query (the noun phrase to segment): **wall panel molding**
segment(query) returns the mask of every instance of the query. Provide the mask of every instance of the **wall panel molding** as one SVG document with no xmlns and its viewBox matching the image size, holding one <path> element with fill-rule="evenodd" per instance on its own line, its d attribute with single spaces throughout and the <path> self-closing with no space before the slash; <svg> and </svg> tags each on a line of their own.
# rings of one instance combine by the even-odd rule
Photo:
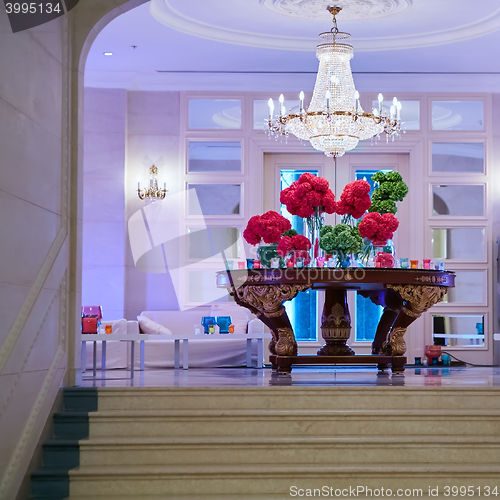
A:
<svg viewBox="0 0 500 500">
<path fill-rule="evenodd" d="M 23 328 L 44 285 L 59 255 L 67 236 L 67 231 L 66 227 L 62 227 L 52 245 L 37 277 L 12 327 L 7 336 L 5 341 L 0 348 L 0 373 L 7 361 L 17 340 L 21 334 Z"/>
<path fill-rule="evenodd" d="M 12 494 L 11 487 L 16 475 L 20 473 L 20 466 L 28 446 L 32 447 L 38 438 L 38 436 L 32 436 L 36 424 L 39 418 L 42 407 L 46 401 L 50 389 L 54 383 L 56 375 L 66 352 L 67 338 L 67 309 L 68 303 L 67 270 L 60 283 L 59 290 L 55 295 L 59 295 L 59 316 L 58 347 L 51 364 L 44 379 L 42 386 L 33 404 L 32 409 L 18 441 L 15 449 L 0 481 L 0 498 L 5 499 L 12 498 Z"/>
</svg>

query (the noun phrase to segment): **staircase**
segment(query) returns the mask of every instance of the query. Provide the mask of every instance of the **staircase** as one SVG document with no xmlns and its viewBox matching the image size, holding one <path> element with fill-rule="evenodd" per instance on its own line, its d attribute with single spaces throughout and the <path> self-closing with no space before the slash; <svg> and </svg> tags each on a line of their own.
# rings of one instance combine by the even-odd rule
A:
<svg viewBox="0 0 500 500">
<path fill-rule="evenodd" d="M 99 388 L 97 411 L 76 410 L 79 397 L 92 399 L 86 389 L 66 390 L 67 410 L 55 416 L 56 438 L 46 444 L 47 467 L 33 476 L 35 498 L 65 499 L 61 487 L 55 496 L 48 486 L 69 470 L 70 499 L 148 500 L 153 499 L 275 499 L 301 497 L 299 489 L 348 488 L 392 489 L 395 497 L 397 489 L 422 489 L 409 497 L 430 497 L 429 488 L 439 488 L 439 497 L 444 498 L 445 486 L 474 487 L 476 496 L 479 488 L 500 486 L 500 390 L 494 388 L 454 389 L 374 387 L 250 387 L 242 388 Z M 358 497 L 382 496 L 365 491 L 358 491 Z"/>
</svg>

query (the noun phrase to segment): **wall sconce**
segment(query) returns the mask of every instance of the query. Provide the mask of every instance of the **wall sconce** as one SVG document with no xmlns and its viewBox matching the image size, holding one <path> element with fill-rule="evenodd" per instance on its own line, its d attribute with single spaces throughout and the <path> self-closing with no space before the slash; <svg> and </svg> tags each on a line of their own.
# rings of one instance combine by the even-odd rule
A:
<svg viewBox="0 0 500 500">
<path fill-rule="evenodd" d="M 154 164 L 149 170 L 150 177 L 149 178 L 149 188 L 147 189 L 140 187 L 140 177 L 138 180 L 138 185 L 137 189 L 138 197 L 142 200 L 148 198 L 152 200 L 161 199 L 161 200 L 165 198 L 167 192 L 166 187 L 166 183 L 165 181 L 163 189 L 159 189 L 158 184 L 158 169 Z"/>
</svg>

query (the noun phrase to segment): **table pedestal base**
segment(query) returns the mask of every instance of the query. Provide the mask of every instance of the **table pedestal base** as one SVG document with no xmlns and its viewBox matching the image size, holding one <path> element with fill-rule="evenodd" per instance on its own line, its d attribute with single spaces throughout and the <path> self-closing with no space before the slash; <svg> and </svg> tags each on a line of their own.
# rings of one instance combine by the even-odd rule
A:
<svg viewBox="0 0 500 500">
<path fill-rule="evenodd" d="M 272 365 L 273 371 L 281 373 L 291 373 L 293 365 L 333 365 L 338 364 L 346 365 L 361 364 L 363 365 L 376 364 L 379 370 L 386 370 L 390 366 L 393 373 L 400 373 L 404 372 L 406 362 L 407 358 L 403 356 L 369 355 L 338 356 L 312 355 L 282 356 L 276 355 L 271 355 L 269 359 Z"/>
<path fill-rule="evenodd" d="M 352 356 L 356 353 L 346 344 L 351 334 L 351 325 L 350 314 L 347 299 L 347 294 L 345 289 L 327 289 L 325 295 L 325 301 L 323 310 L 321 330 L 322 336 L 326 343 L 318 350 L 317 354 L 322 357 L 327 356 L 331 357 L 340 356 Z"/>
</svg>

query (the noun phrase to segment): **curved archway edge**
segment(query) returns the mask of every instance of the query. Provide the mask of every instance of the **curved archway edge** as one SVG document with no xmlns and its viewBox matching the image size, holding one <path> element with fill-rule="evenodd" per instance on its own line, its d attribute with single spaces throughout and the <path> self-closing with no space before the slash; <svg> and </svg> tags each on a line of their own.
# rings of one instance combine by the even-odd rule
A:
<svg viewBox="0 0 500 500">
<path fill-rule="evenodd" d="M 68 336 L 68 370 L 65 384 L 70 386 L 78 384 L 80 378 L 79 359 L 80 347 L 76 339 L 76 333 L 79 332 L 81 300 L 81 284 L 82 264 L 81 260 L 82 238 L 82 210 L 83 188 L 81 180 L 83 171 L 84 87 L 84 74 L 88 53 L 98 34 L 113 20 L 126 12 L 147 2 L 149 0 L 85 0 L 68 14 L 68 41 L 69 45 L 67 67 L 68 101 L 69 132 L 67 137 L 69 153 L 69 199 L 70 270 L 68 308 L 68 322 L 71 328 L 74 324 L 74 334 Z"/>
</svg>

